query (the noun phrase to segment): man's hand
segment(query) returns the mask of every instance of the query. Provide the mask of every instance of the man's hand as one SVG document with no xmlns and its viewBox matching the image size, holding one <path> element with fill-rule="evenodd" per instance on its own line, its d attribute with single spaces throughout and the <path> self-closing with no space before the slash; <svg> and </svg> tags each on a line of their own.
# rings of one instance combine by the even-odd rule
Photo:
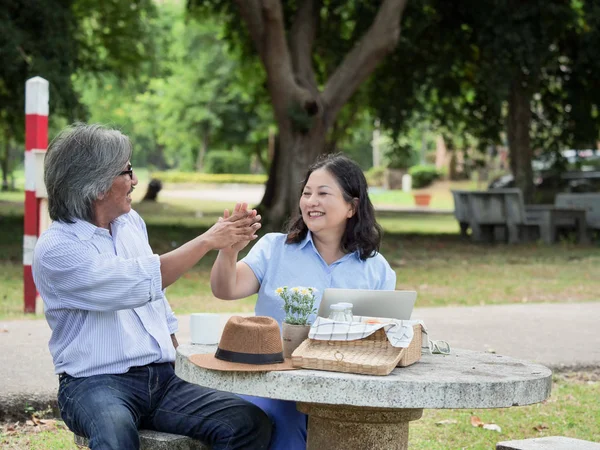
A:
<svg viewBox="0 0 600 450">
<path fill-rule="evenodd" d="M 221 248 L 221 251 L 228 253 L 233 253 L 237 254 L 240 251 L 247 246 L 251 239 L 246 239 L 238 242 L 228 247 Z M 247 209 L 243 210 L 243 204 L 238 203 L 234 209 L 233 214 L 247 212 Z M 229 210 L 225 209 L 224 211 L 223 218 L 219 220 L 227 220 L 230 216 Z M 260 220 L 260 216 L 255 216 L 259 218 Z"/>
<path fill-rule="evenodd" d="M 258 237 L 255 233 L 261 226 L 260 222 L 261 216 L 257 214 L 256 210 L 252 210 L 248 211 L 248 207 L 247 203 L 237 203 L 234 208 L 233 212 L 230 216 L 228 209 L 224 211 L 224 217 L 220 218 L 204 235 L 204 237 L 213 249 L 232 249 L 237 248 L 242 249 L 251 241 Z"/>
</svg>

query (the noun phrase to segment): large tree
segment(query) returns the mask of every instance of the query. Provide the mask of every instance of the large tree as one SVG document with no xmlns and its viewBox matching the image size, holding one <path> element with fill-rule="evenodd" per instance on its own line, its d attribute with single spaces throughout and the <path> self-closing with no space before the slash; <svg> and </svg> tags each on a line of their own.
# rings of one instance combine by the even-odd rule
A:
<svg viewBox="0 0 600 450">
<path fill-rule="evenodd" d="M 275 150 L 265 194 L 259 206 L 268 227 L 275 229 L 280 227 L 289 216 L 297 211 L 298 189 L 307 167 L 320 154 L 332 148 L 330 139 L 335 139 L 335 133 L 331 134 L 343 108 L 380 63 L 396 46 L 400 37 L 400 22 L 407 0 L 384 0 L 375 2 L 330 0 L 239 0 L 234 3 L 228 0 L 190 0 L 190 7 L 217 11 L 229 20 L 232 37 L 243 44 L 250 42 L 261 62 L 266 74 L 266 86 L 278 128 Z M 240 17 L 245 25 L 245 32 L 241 32 L 238 25 Z"/>
<path fill-rule="evenodd" d="M 510 168 L 527 201 L 532 201 L 534 191 L 531 161 L 535 149 L 557 152 L 568 146 L 591 146 L 598 137 L 599 121 L 598 113 L 599 99 L 597 78 L 591 75 L 600 71 L 600 64 L 593 54 L 600 40 L 600 7 L 597 2 L 550 0 L 543 3 L 512 0 L 466 0 L 458 3 L 441 0 L 421 0 L 410 3 L 404 18 L 403 37 L 406 41 L 377 71 L 378 80 L 388 79 L 394 72 L 403 82 L 372 86 L 380 92 L 373 104 L 383 125 L 401 132 L 406 120 L 417 111 L 425 111 L 429 118 L 452 133 L 468 132 L 483 144 L 503 142 L 502 130 L 510 150 Z"/>
<path fill-rule="evenodd" d="M 154 13 L 154 6 L 151 0 L 107 0 L 100 2 L 93 0 L 58 0 L 30 1 L 0 0 L 0 104 L 0 143 L 13 146 L 23 142 L 24 124 L 24 88 L 26 80 L 34 76 L 41 76 L 50 82 L 50 115 L 67 117 L 69 121 L 86 117 L 73 86 L 73 75 L 79 71 L 97 74 L 109 72 L 124 77 L 135 74 L 141 63 L 151 58 L 152 50 L 148 18 Z M 8 154 L 0 151 L 0 160 L 5 180 L 9 169 L 6 159 Z"/>
</svg>

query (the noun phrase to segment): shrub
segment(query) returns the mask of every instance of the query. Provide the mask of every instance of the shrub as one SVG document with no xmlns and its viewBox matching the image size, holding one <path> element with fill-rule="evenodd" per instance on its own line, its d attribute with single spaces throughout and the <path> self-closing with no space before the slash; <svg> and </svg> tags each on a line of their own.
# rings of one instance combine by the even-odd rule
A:
<svg viewBox="0 0 600 450">
<path fill-rule="evenodd" d="M 253 184 L 264 184 L 268 177 L 264 174 L 215 174 L 192 172 L 187 172 L 167 171 L 165 172 L 154 172 L 150 173 L 150 177 L 159 179 L 164 183 L 188 183 L 193 184 L 197 183 L 218 184 L 232 183 Z"/>
<path fill-rule="evenodd" d="M 411 167 L 408 171 L 412 178 L 412 187 L 417 189 L 429 186 L 432 182 L 440 177 L 440 173 L 436 169 L 434 166 L 422 165 L 418 165 Z"/>
<path fill-rule="evenodd" d="M 385 168 L 380 166 L 378 167 L 373 167 L 366 171 L 365 175 L 367 182 L 370 187 L 375 186 L 383 186 Z"/>
<path fill-rule="evenodd" d="M 242 153 L 238 151 L 234 151 L 214 150 L 206 154 L 205 161 L 205 170 L 207 173 L 218 174 L 246 174 L 250 172 L 250 159 Z"/>
</svg>

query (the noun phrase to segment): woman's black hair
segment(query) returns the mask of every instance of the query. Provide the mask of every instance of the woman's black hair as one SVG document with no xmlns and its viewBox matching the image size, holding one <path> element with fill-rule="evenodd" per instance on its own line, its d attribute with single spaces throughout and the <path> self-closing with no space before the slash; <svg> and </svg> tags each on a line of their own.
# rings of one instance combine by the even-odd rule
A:
<svg viewBox="0 0 600 450">
<path fill-rule="evenodd" d="M 344 233 L 341 240 L 341 249 L 346 253 L 358 251 L 360 259 L 364 260 L 375 255 L 379 251 L 382 235 L 382 229 L 376 221 L 374 208 L 369 198 L 367 181 L 361 168 L 353 161 L 341 153 L 325 155 L 319 158 L 314 164 L 310 166 L 303 182 L 301 191 L 302 193 L 311 174 L 318 169 L 326 169 L 336 180 L 340 187 L 346 201 L 354 204 L 354 215 L 348 219 Z M 300 212 L 297 217 L 290 222 L 287 235 L 286 244 L 299 243 L 307 236 L 308 228 Z"/>
</svg>

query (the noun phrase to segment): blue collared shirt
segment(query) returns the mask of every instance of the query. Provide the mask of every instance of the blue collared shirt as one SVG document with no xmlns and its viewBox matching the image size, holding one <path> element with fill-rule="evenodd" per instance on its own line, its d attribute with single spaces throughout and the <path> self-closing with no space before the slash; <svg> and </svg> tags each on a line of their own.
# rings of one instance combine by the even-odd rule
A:
<svg viewBox="0 0 600 450">
<path fill-rule="evenodd" d="M 361 260 L 357 251 L 347 254 L 329 266 L 318 253 L 309 230 L 305 240 L 296 244 L 285 244 L 286 234 L 270 233 L 261 238 L 242 261 L 252 269 L 260 284 L 255 311 L 255 315 L 271 316 L 281 324 L 285 316 L 282 306 L 284 301 L 274 292 L 278 288 L 284 286 L 292 287 L 297 286 L 312 287 L 317 289 L 315 308 L 318 308 L 325 288 L 338 288 L 384 290 L 394 290 L 396 285 L 396 275 L 382 255 L 378 253 L 373 257 Z"/>
<path fill-rule="evenodd" d="M 176 356 L 170 335 L 177 331 L 177 321 L 162 290 L 159 256 L 153 253 L 149 245 L 145 223 L 134 210 L 111 222 L 111 232 L 79 219 L 73 224 L 54 222 L 40 237 L 34 250 L 33 273 L 36 286 L 44 302 L 46 318 L 52 331 L 49 347 L 53 357 L 56 373 L 66 373 L 75 377 L 123 373 L 133 366 L 141 366 L 155 362 L 173 362 Z"/>
</svg>

